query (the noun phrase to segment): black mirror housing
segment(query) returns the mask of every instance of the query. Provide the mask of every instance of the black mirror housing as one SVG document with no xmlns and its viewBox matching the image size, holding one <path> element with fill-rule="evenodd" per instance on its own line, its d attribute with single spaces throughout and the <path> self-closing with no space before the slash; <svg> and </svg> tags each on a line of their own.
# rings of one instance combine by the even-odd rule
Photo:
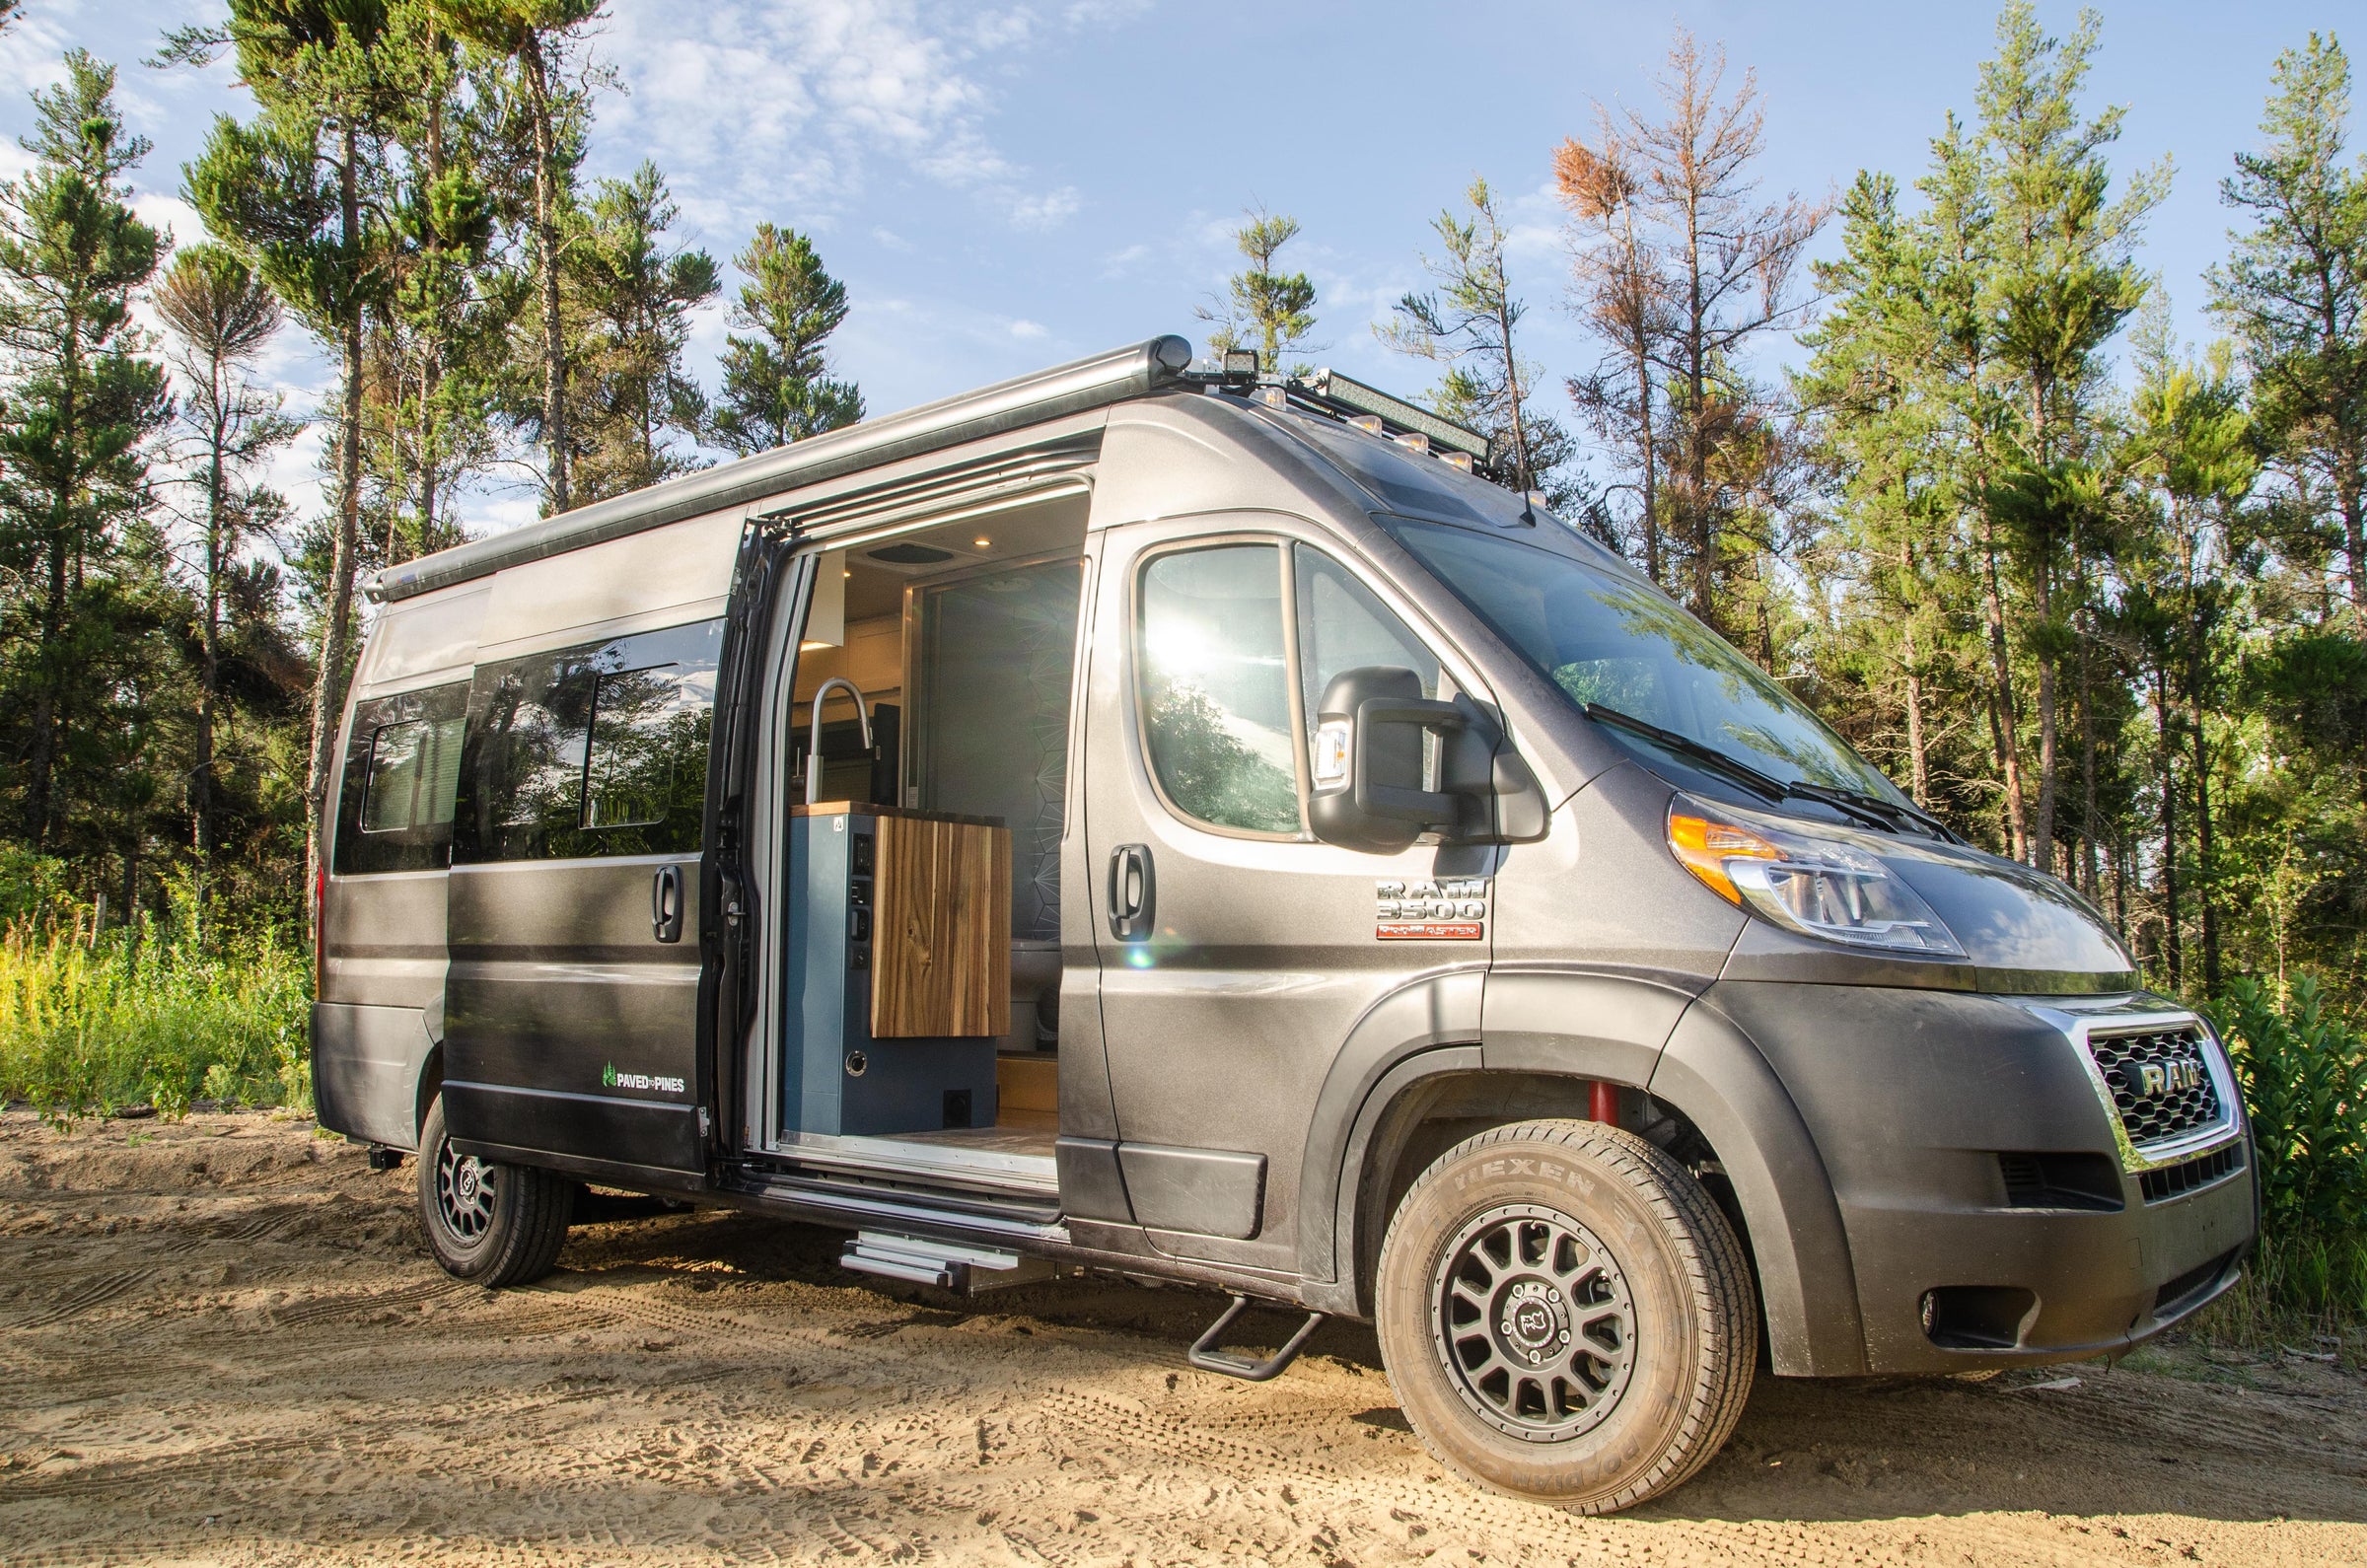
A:
<svg viewBox="0 0 2367 1568">
<path fill-rule="evenodd" d="M 1404 668 L 1370 666 L 1343 671 L 1329 681 L 1319 707 L 1310 809 L 1312 830 L 1325 842 L 1378 852 L 1395 852 L 1408 847 L 1426 831 L 1457 828 L 1463 815 L 1457 796 L 1425 788 L 1424 738 L 1426 731 L 1453 737 L 1466 729 L 1470 719 L 1458 704 L 1423 698 L 1419 677 Z"/>
</svg>

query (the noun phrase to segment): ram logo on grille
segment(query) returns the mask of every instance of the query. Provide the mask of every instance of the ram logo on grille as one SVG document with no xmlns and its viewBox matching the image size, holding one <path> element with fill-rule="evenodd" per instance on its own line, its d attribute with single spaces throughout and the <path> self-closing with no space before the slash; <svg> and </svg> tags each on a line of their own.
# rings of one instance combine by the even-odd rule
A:
<svg viewBox="0 0 2367 1568">
<path fill-rule="evenodd" d="M 2121 1071 L 2122 1082 L 2140 1098 L 2156 1099 L 2201 1087 L 2202 1069 L 2199 1061 L 2173 1058 L 2124 1064 Z"/>
</svg>

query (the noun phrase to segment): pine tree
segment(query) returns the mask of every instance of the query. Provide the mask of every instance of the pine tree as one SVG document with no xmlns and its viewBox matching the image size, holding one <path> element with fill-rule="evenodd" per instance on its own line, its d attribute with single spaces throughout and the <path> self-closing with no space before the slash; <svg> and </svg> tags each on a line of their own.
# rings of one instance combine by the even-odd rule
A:
<svg viewBox="0 0 2367 1568">
<path fill-rule="evenodd" d="M 1842 255 L 1815 266 L 1816 283 L 1832 303 L 1815 329 L 1802 335 L 1815 357 L 1795 384 L 1838 486 L 1839 545 L 1873 601 L 1852 628 L 1868 642 L 1877 684 L 1895 673 L 1897 693 L 1878 693 L 1896 706 L 1910 794 L 1926 809 L 1933 805 L 1940 691 L 1949 673 L 1953 545 L 1942 414 L 1923 383 L 1940 348 L 1939 326 L 1928 305 L 1935 256 L 1900 208 L 1898 183 L 1888 176 L 1862 171 L 1842 200 Z"/>
<path fill-rule="evenodd" d="M 565 256 L 563 230 L 572 201 L 591 89 L 599 76 L 582 63 L 584 39 L 605 13 L 605 0 L 428 0 L 452 33 L 500 69 L 499 88 L 515 99 L 523 123 L 529 190 L 530 252 L 535 281 L 540 397 L 535 433 L 545 455 L 544 509 L 551 515 L 579 504 L 570 470 L 576 442 L 569 427 L 571 349 L 562 299 Z"/>
<path fill-rule="evenodd" d="M 1605 108 L 1597 106 L 1598 135 L 1593 145 L 1568 137 L 1553 154 L 1558 196 L 1572 215 L 1573 312 L 1604 352 L 1594 370 L 1568 379 L 1565 388 L 1584 421 L 1616 455 L 1614 460 L 1636 476 L 1631 486 L 1638 500 L 1633 531 L 1640 538 L 1643 567 L 1653 583 L 1664 586 L 1659 486 L 1663 436 L 1653 352 L 1668 330 L 1671 314 L 1666 283 L 1649 246 L 1638 204 L 1638 178 L 1622 132 Z"/>
<path fill-rule="evenodd" d="M 146 157 L 148 142 L 126 134 L 113 99 L 115 69 L 77 49 L 66 56 L 66 81 L 33 96 L 37 129 L 21 143 L 35 162 L 25 177 L 0 184 L 0 352 L 6 353 L 8 384 L 0 418 L 0 502 L 9 534 L 9 552 L 32 569 L 30 622 L 9 629 L 28 646 L 18 678 L 27 732 L 21 814 L 26 836 L 36 848 L 48 843 L 56 823 L 60 738 L 73 697 L 88 687 L 109 627 L 106 598 L 90 592 L 89 570 L 121 546 L 121 532 L 146 506 L 148 445 L 171 414 L 165 382 L 129 313 L 130 297 L 151 278 L 163 250 L 159 235 L 133 215 L 121 177 Z"/>
<path fill-rule="evenodd" d="M 1390 347 L 1442 364 L 1446 371 L 1432 401 L 1442 416 L 1488 433 L 1510 460 L 1508 484 L 1519 492 L 1558 487 L 1564 494 L 1549 496 L 1553 503 L 1567 506 L 1569 487 L 1550 476 L 1574 453 L 1571 439 L 1549 418 L 1535 411 L 1533 397 L 1539 367 L 1521 357 L 1515 334 L 1526 308 L 1513 294 L 1504 262 L 1506 237 L 1493 194 L 1483 178 L 1475 178 L 1467 191 L 1468 217 L 1443 210 L 1432 223 L 1443 249 L 1440 257 L 1424 257 L 1424 265 L 1441 286 L 1439 291 L 1404 296 L 1394 308 L 1394 320 L 1375 330 Z"/>
<path fill-rule="evenodd" d="M 1618 263 L 1652 279 L 1630 307 L 1614 296 L 1590 314 L 1615 353 L 1625 351 L 1630 308 L 1649 322 L 1648 363 L 1665 388 L 1672 462 L 1656 477 L 1655 506 L 1666 501 L 1669 525 L 1688 559 L 1688 606 L 1714 624 L 1724 619 L 1723 589 L 1730 576 L 1764 579 L 1764 552 L 1746 526 L 1784 444 L 1772 439 L 1774 410 L 1747 373 L 1748 350 L 1760 335 L 1798 322 L 1806 306 L 1792 291 L 1793 275 L 1829 208 L 1794 197 L 1761 202 L 1757 168 L 1764 150 L 1763 106 L 1750 73 L 1731 96 L 1723 96 L 1724 55 L 1680 30 L 1658 84 L 1664 117 L 1655 120 L 1630 110 L 1599 149 L 1565 143 L 1562 172 L 1578 186 L 1580 214 L 1607 215 L 1627 202 L 1638 208 L 1633 251 Z M 1651 399 L 1648 388 L 1639 411 L 1648 431 Z"/>
<path fill-rule="evenodd" d="M 2010 463 L 1991 485 L 1984 503 L 2010 541 L 2029 600 L 2021 634 L 2035 669 L 2040 777 L 2030 841 L 2034 862 L 2043 872 L 2054 870 L 2060 772 L 2060 676 L 2093 581 L 2095 540 L 2082 522 L 2092 516 L 2103 480 L 2098 470 L 2096 394 L 2104 346 L 2142 302 L 2147 283 L 2132 254 L 2140 224 L 2167 187 L 2167 168 L 2138 174 L 2118 201 L 2107 201 L 2112 176 L 2104 152 L 2117 140 L 2123 111 L 2115 107 L 2083 120 L 2079 100 L 2098 42 L 2098 20 L 2090 13 L 2067 40 L 2044 35 L 2028 0 L 2009 0 L 1997 23 L 1998 54 L 1982 66 L 1978 96 L 1980 151 L 1992 196 L 1983 307 L 1993 341 L 1989 359 L 2013 445 Z"/>
<path fill-rule="evenodd" d="M 1318 346 L 1309 339 L 1315 324 L 1316 286 L 1304 272 L 1282 273 L 1275 270 L 1275 259 L 1281 249 L 1300 234 L 1301 226 L 1294 217 L 1270 213 L 1261 207 L 1248 211 L 1245 222 L 1230 232 L 1237 248 L 1251 265 L 1228 280 L 1226 293 L 1213 308 L 1201 307 L 1196 315 L 1215 325 L 1209 336 L 1212 349 L 1220 355 L 1254 342 L 1263 371 L 1280 375 L 1286 359 L 1316 351 Z"/>
<path fill-rule="evenodd" d="M 498 386 L 508 372 L 506 335 L 515 310 L 492 252 L 497 205 L 488 175 L 502 163 L 481 73 L 467 70 L 450 31 L 433 8 L 408 7 L 397 13 L 402 93 L 388 134 L 403 165 L 393 208 L 390 288 L 370 323 L 369 433 L 364 460 L 386 531 L 384 556 L 390 561 L 442 548 L 466 536 L 451 514 L 453 492 L 471 476 L 490 468 L 500 456 L 492 425 Z"/>
<path fill-rule="evenodd" d="M 666 235 L 680 215 L 656 167 L 646 162 L 626 180 L 602 180 L 591 206 L 572 223 L 567 273 L 569 312 L 576 325 L 580 373 L 571 384 L 569 426 L 578 445 L 578 500 L 586 503 L 636 489 L 701 465 L 703 461 L 676 447 L 674 436 L 695 440 L 707 422 L 704 396 L 681 363 L 692 311 L 718 291 L 717 268 L 704 250 L 668 249 Z"/>
<path fill-rule="evenodd" d="M 251 482 L 251 471 L 296 436 L 301 426 L 281 413 L 283 398 L 249 380 L 248 370 L 283 324 L 282 309 L 274 295 L 236 254 L 221 247 L 200 245 L 181 249 L 154 295 L 155 307 L 179 343 L 172 362 L 179 383 L 181 423 L 191 464 L 185 485 L 197 496 L 199 678 L 188 794 L 193 843 L 201 864 L 210 867 L 220 846 L 215 812 L 216 732 L 222 698 L 226 600 L 232 591 L 241 545 L 279 514 L 278 498 Z"/>
<path fill-rule="evenodd" d="M 2222 201 L 2250 220 L 2225 264 L 2212 269 L 2213 307 L 2235 335 L 2249 375 L 2261 432 L 2297 491 L 2324 494 L 2336 546 L 2344 553 L 2354 632 L 2367 638 L 2367 154 L 2347 155 L 2350 68 L 2337 39 L 2313 33 L 2302 46 L 2279 54 L 2261 127 L 2262 150 L 2236 155 L 2236 172 L 2222 183 Z"/>
<path fill-rule="evenodd" d="M 231 0 L 229 26 L 220 32 L 184 31 L 170 39 L 166 57 L 202 62 L 228 43 L 260 112 L 251 125 L 220 116 L 200 157 L 186 168 L 187 193 L 214 235 L 242 251 L 296 317 L 339 354 L 340 407 L 331 445 L 336 461 L 336 519 L 322 616 L 306 792 L 309 820 L 308 886 L 320 865 L 326 784 L 352 648 L 352 596 L 361 515 L 365 387 L 364 332 L 367 314 L 385 295 L 391 236 L 381 216 L 387 207 L 385 130 L 397 106 L 400 73 L 387 6 L 374 0 Z"/>
<path fill-rule="evenodd" d="M 748 280 L 740 290 L 729 322 L 738 330 L 728 337 L 722 364 L 722 390 L 710 423 L 711 440 L 741 457 L 769 450 L 862 420 L 866 407 L 854 383 L 829 377 L 825 344 L 845 319 L 848 307 L 844 285 L 828 274 L 807 237 L 766 223 L 759 225 L 748 247 L 733 260 Z"/>
</svg>

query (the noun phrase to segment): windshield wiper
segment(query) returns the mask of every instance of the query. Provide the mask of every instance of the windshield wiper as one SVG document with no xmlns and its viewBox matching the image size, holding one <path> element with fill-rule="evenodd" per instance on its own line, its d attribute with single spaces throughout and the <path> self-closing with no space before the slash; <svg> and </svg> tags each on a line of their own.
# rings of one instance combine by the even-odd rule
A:
<svg viewBox="0 0 2367 1568">
<path fill-rule="evenodd" d="M 1963 842 L 1944 822 L 1915 807 L 1846 788 L 1779 779 L 1702 742 L 1598 703 L 1588 702 L 1582 709 L 1589 717 L 1639 734 L 1679 753 L 1712 766 L 1776 803 L 1788 798 L 1815 800 L 1866 824 L 1894 833 L 1909 822 L 1949 842 Z"/>
<path fill-rule="evenodd" d="M 1682 754 L 1712 766 L 1766 797 L 1770 802 L 1779 802 L 1790 793 L 1789 785 L 1716 748 L 1682 734 L 1595 702 L 1587 702 L 1582 710 L 1589 717 L 1638 734 Z"/>
<path fill-rule="evenodd" d="M 1882 819 L 1885 825 L 1895 828 L 1901 822 L 1910 823 L 1947 842 L 1963 844 L 1967 842 L 1942 820 L 1918 807 L 1843 787 L 1823 785 L 1802 781 L 1786 785 L 1787 793 L 1795 797 L 1816 800 L 1847 812 Z"/>
</svg>

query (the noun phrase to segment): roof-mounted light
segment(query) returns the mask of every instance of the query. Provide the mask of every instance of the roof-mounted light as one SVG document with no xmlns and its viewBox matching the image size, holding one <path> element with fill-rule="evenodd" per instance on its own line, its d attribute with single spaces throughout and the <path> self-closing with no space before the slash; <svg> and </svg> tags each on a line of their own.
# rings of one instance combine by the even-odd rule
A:
<svg viewBox="0 0 2367 1568">
<path fill-rule="evenodd" d="M 1488 437 L 1449 421 L 1421 407 L 1330 370 L 1316 370 L 1307 386 L 1320 396 L 1354 413 L 1372 415 L 1403 432 L 1427 437 L 1427 446 L 1468 454 L 1477 464 L 1493 467 L 1491 444 Z"/>
</svg>

